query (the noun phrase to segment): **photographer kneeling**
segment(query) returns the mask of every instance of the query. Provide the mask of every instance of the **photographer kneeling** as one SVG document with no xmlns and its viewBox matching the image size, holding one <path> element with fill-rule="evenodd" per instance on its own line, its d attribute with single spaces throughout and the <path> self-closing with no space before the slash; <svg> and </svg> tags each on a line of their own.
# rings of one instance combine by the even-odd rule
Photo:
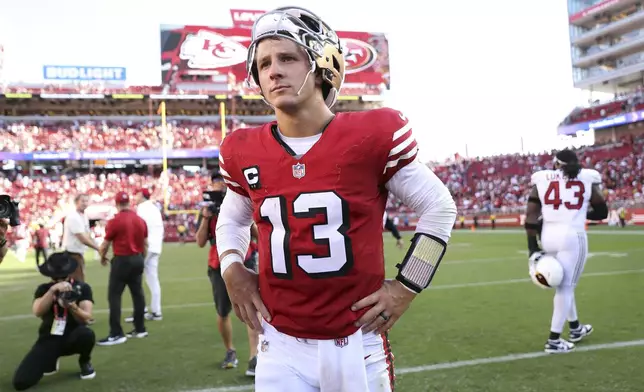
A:
<svg viewBox="0 0 644 392">
<path fill-rule="evenodd" d="M 86 325 L 92 317 L 93 299 L 91 287 L 87 284 L 70 278 L 78 266 L 76 261 L 66 252 L 53 253 L 45 263 L 38 266 L 42 275 L 52 278 L 51 282 L 41 284 L 36 290 L 32 310 L 34 315 L 42 319 L 38 339 L 18 367 L 13 377 L 13 385 L 16 390 L 25 390 L 37 384 L 43 377 L 54 374 L 59 370 L 59 357 L 79 354 L 80 379 L 93 379 L 96 373 L 90 361 L 90 356 L 95 344 L 95 333 Z"/>
</svg>

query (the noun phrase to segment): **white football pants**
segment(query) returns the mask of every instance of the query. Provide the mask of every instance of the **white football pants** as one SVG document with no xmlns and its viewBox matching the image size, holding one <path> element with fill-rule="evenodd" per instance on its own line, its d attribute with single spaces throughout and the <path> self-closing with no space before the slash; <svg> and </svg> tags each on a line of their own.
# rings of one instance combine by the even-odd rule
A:
<svg viewBox="0 0 644 392">
<path fill-rule="evenodd" d="M 150 310 L 152 313 L 161 314 L 161 289 L 158 274 L 158 264 L 160 255 L 156 253 L 148 253 L 145 260 L 145 266 L 144 270 L 146 283 L 151 293 Z"/>
<path fill-rule="evenodd" d="M 562 333 L 566 321 L 574 321 L 578 320 L 574 291 L 586 264 L 588 249 L 587 233 L 585 231 L 581 232 L 566 228 L 552 227 L 544 226 L 542 234 L 541 241 L 544 252 L 553 255 L 561 264 L 563 268 L 564 274 L 562 282 L 560 286 L 556 288 L 553 303 L 554 307 L 551 323 L 551 332 Z"/>
<path fill-rule="evenodd" d="M 308 392 L 392 392 L 394 380 L 393 356 L 386 336 L 377 335 L 373 332 L 365 335 L 359 330 L 349 337 L 329 340 L 300 339 L 279 332 L 267 322 L 263 321 L 264 333 L 259 336 L 257 365 L 255 379 L 255 392 L 283 392 L 287 391 Z"/>
</svg>

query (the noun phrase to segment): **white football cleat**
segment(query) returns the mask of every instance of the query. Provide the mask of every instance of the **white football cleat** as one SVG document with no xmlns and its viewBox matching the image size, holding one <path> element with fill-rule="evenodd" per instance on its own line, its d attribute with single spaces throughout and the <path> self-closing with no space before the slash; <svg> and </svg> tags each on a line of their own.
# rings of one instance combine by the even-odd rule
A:
<svg viewBox="0 0 644 392">
<path fill-rule="evenodd" d="M 593 325 L 587 324 L 582 324 L 579 329 L 575 330 L 571 330 L 569 334 L 569 339 L 571 342 L 575 342 L 575 343 L 580 341 L 587 336 L 589 336 L 594 330 L 592 326 Z"/>
<path fill-rule="evenodd" d="M 565 353 L 570 352 L 575 349 L 575 344 L 567 341 L 563 339 L 559 338 L 560 339 L 554 340 L 548 339 L 545 345 L 544 351 L 547 353 Z"/>
</svg>

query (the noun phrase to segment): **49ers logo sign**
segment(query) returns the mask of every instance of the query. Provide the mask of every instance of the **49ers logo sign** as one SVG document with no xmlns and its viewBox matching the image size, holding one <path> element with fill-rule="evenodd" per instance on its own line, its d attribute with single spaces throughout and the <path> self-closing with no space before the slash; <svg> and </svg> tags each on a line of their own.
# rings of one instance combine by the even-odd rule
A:
<svg viewBox="0 0 644 392">
<path fill-rule="evenodd" d="M 360 40 L 349 38 L 340 38 L 342 43 L 345 60 L 345 72 L 348 74 L 360 72 L 372 66 L 375 62 L 377 58 L 377 52 L 374 47 Z"/>
</svg>

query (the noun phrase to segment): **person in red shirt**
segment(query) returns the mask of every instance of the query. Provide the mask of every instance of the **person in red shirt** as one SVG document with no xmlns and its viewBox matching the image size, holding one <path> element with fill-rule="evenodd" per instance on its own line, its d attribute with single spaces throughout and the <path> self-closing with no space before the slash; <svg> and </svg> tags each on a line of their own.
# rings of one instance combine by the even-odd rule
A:
<svg viewBox="0 0 644 392">
<path fill-rule="evenodd" d="M 50 240 L 50 236 L 49 231 L 45 228 L 43 224 L 40 224 L 38 229 L 35 234 L 34 238 L 34 242 L 35 256 L 37 265 L 40 265 L 39 260 L 40 262 L 40 255 L 42 254 L 45 261 L 47 258 L 47 252 L 46 252 Z"/>
<path fill-rule="evenodd" d="M 222 340 L 227 351 L 221 367 L 225 369 L 235 368 L 239 364 L 232 339 L 232 324 L 229 316 L 232 309 L 232 305 L 228 295 L 227 289 L 221 275 L 220 265 L 215 236 L 217 220 L 217 215 L 206 206 L 201 209 L 197 224 L 198 228 L 196 235 L 197 245 L 203 249 L 209 241 L 210 245 L 208 260 L 208 274 L 212 289 L 213 297 L 218 317 L 217 316 L 218 327 Z M 257 227 L 253 224 L 251 228 L 251 239 L 245 259 L 245 266 L 253 270 L 257 270 Z M 248 332 L 250 351 L 249 361 L 246 375 L 253 377 L 255 373 L 258 339 L 258 333 L 249 327 Z M 212 178 L 213 182 L 212 186 L 216 191 L 224 187 L 223 183 L 215 174 Z"/>
<path fill-rule="evenodd" d="M 148 335 L 144 323 L 144 315 L 145 301 L 142 283 L 142 277 L 144 270 L 144 259 L 148 245 L 147 239 L 148 231 L 146 223 L 134 210 L 130 209 L 130 198 L 126 192 L 117 192 L 115 200 L 118 213 L 107 224 L 105 231 L 105 239 L 99 250 L 102 265 L 111 264 L 108 288 L 108 299 L 110 311 L 110 332 L 107 337 L 97 342 L 98 345 L 107 346 L 125 343 L 128 338 L 143 338 Z M 127 285 L 132 295 L 134 311 L 134 330 L 124 335 L 121 323 L 121 304 L 123 291 Z M 112 245 L 114 257 L 108 262 L 107 253 Z"/>
</svg>

